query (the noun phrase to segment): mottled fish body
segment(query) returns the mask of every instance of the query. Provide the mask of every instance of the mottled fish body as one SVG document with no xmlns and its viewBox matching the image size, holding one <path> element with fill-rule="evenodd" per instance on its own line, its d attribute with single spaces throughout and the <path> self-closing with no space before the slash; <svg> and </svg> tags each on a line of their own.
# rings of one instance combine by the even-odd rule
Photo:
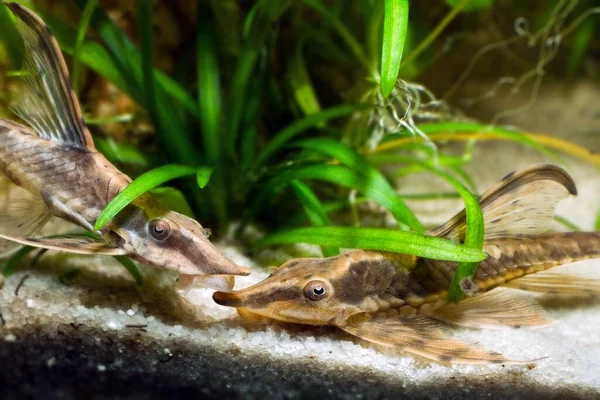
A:
<svg viewBox="0 0 600 400">
<path fill-rule="evenodd" d="M 23 38 L 25 51 L 21 83 L 12 106 L 27 126 L 0 118 L 0 170 L 8 185 L 4 197 L 0 202 L 0 250 L 6 253 L 19 244 L 84 254 L 125 255 L 147 264 L 179 272 L 183 275 L 247 275 L 250 271 L 227 260 L 208 240 L 202 226 L 192 219 L 165 208 L 150 194 L 141 195 L 99 232 L 101 240 L 68 237 L 56 238 L 33 237 L 51 217 L 59 217 L 92 231 L 96 220 L 103 209 L 131 180 L 96 150 L 90 133 L 83 119 L 79 103 L 71 87 L 67 68 L 57 43 L 50 30 L 38 16 L 16 2 L 7 4 L 17 18 L 17 26 Z"/>
<path fill-rule="evenodd" d="M 94 224 L 100 213 L 112 198 L 131 182 L 129 178 L 114 167 L 101 153 L 84 148 L 70 147 L 41 138 L 30 128 L 7 120 L 0 119 L 0 170 L 14 183 L 38 197 L 52 210 L 52 214 L 63 218 L 93 231 Z"/>
<path fill-rule="evenodd" d="M 216 292 L 214 298 L 217 303 L 238 308 L 241 315 L 250 319 L 260 317 L 301 324 L 336 326 L 356 336 L 381 345 L 393 346 L 435 361 L 472 364 L 516 362 L 453 338 L 447 334 L 444 324 L 483 328 L 541 326 L 551 322 L 534 298 L 506 287 L 526 291 L 575 296 L 600 296 L 600 282 L 566 274 L 551 268 L 580 260 L 600 257 L 600 232 L 546 233 L 552 221 L 556 204 L 570 194 L 576 194 L 575 185 L 567 173 L 555 166 L 543 165 L 529 168 L 510 174 L 480 197 L 486 230 L 485 250 L 487 258 L 481 261 L 474 279 L 462 283 L 469 296 L 457 305 L 446 302 L 447 291 L 457 268 L 458 263 L 384 252 L 356 250 L 332 258 L 291 260 L 275 271 L 269 278 L 247 289 L 229 293 Z M 464 240 L 466 222 L 464 211 L 430 233 L 457 241 Z"/>
</svg>

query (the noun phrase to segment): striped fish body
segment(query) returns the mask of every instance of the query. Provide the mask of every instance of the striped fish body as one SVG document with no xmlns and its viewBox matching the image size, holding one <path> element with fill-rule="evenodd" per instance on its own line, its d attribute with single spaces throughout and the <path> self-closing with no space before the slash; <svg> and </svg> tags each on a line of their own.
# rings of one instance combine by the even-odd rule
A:
<svg viewBox="0 0 600 400">
<path fill-rule="evenodd" d="M 51 217 L 57 216 L 92 231 L 101 211 L 131 180 L 96 150 L 91 134 L 84 121 L 78 100 L 72 89 L 66 64 L 55 38 L 42 20 L 28 9 L 16 3 L 6 3 L 15 16 L 18 28 L 24 42 L 24 60 L 20 83 L 12 107 L 27 126 L 0 119 L 0 172 L 9 184 L 0 203 L 0 246 L 0 252 L 5 253 L 18 246 L 25 245 L 84 254 L 125 255 L 144 263 L 176 271 L 183 275 L 247 275 L 251 270 L 236 265 L 226 258 L 208 241 L 205 231 L 197 221 L 163 207 L 148 193 L 136 199 L 98 233 L 101 239 L 82 237 L 39 238 L 34 236 Z M 231 286 L 231 279 L 223 277 L 223 287 Z M 13 192 L 18 193 L 18 197 L 10 197 Z"/>
<path fill-rule="evenodd" d="M 355 250 L 331 258 L 290 260 L 264 281 L 244 290 L 228 293 L 216 292 L 213 297 L 217 303 L 238 308 L 239 314 L 248 319 L 265 318 L 294 323 L 336 326 L 355 336 L 377 344 L 396 347 L 408 352 L 434 361 L 471 364 L 486 363 L 518 363 L 500 355 L 457 340 L 446 332 L 446 324 L 482 328 L 542 326 L 551 322 L 535 299 L 521 291 L 527 291 L 576 296 L 600 296 L 600 282 L 555 271 L 554 267 L 580 260 L 600 257 L 600 232 L 544 233 L 552 220 L 556 203 L 576 191 L 573 181 L 565 171 L 554 166 L 542 165 L 518 171 L 509 175 L 479 198 L 486 227 L 485 251 L 488 257 L 480 263 L 475 276 L 460 283 L 469 296 L 456 305 L 446 302 L 447 291 L 457 268 L 458 263 L 386 252 Z M 429 234 L 460 242 L 464 240 L 466 217 L 463 211 Z"/>
<path fill-rule="evenodd" d="M 101 153 L 78 147 L 71 147 L 44 139 L 34 134 L 32 129 L 0 119 L 0 171 L 17 185 L 40 197 L 48 208 L 49 213 L 67 220 L 92 231 L 97 217 L 104 208 L 131 180 L 110 163 Z"/>
<path fill-rule="evenodd" d="M 519 236 L 495 238 L 488 240 L 483 249 L 488 255 L 486 259 L 480 262 L 473 280 L 474 286 L 469 291 L 474 294 L 487 292 L 497 287 L 509 284 L 519 285 L 516 279 L 547 270 L 551 268 L 587 259 L 600 258 L 600 232 L 569 232 L 565 233 L 551 233 L 534 236 Z M 410 271 L 405 286 L 398 288 L 399 297 L 403 297 L 407 302 L 416 306 L 420 304 L 444 299 L 453 276 L 457 268 L 457 263 L 437 260 L 419 259 L 414 269 Z"/>
</svg>

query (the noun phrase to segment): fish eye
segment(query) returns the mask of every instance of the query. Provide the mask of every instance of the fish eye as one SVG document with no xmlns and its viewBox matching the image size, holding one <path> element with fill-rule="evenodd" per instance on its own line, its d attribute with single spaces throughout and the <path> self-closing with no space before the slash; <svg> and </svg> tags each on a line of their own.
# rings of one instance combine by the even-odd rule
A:
<svg viewBox="0 0 600 400">
<path fill-rule="evenodd" d="M 148 227 L 148 232 L 152 238 L 158 241 L 163 241 L 169 236 L 171 231 L 171 227 L 169 223 L 166 219 L 156 219 L 149 222 Z"/>
<path fill-rule="evenodd" d="M 329 290 L 325 282 L 316 280 L 310 282 L 305 286 L 304 291 L 305 296 L 309 299 L 313 301 L 318 301 L 328 297 Z"/>
</svg>

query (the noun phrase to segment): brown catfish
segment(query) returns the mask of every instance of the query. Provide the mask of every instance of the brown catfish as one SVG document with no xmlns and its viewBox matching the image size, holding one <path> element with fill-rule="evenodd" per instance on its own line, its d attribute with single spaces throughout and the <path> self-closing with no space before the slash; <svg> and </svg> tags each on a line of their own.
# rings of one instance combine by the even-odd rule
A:
<svg viewBox="0 0 600 400">
<path fill-rule="evenodd" d="M 556 204 L 570 194 L 577 194 L 574 182 L 568 174 L 558 167 L 543 164 L 512 173 L 482 195 L 479 200 L 483 212 L 486 230 L 484 250 L 488 256 L 480 264 L 469 291 L 471 295 L 456 305 L 444 301 L 458 263 L 383 252 L 358 250 L 328 258 L 296 259 L 287 262 L 265 280 L 247 289 L 228 293 L 216 292 L 213 297 L 218 304 L 237 308 L 241 316 L 249 319 L 268 318 L 291 323 L 336 326 L 358 337 L 378 344 L 397 347 L 407 352 L 440 362 L 473 364 L 517 362 L 458 340 L 448 334 L 445 324 L 482 328 L 542 326 L 551 322 L 533 297 L 507 287 L 528 291 L 580 296 L 600 296 L 600 282 L 562 273 L 558 270 L 545 271 L 553 267 L 583 259 L 600 257 L 600 232 L 546 233 L 552 221 Z M 457 241 L 464 240 L 466 222 L 464 210 L 448 222 L 429 233 Z"/>
<path fill-rule="evenodd" d="M 79 103 L 71 87 L 67 68 L 57 43 L 50 30 L 38 16 L 19 4 L 7 4 L 17 18 L 17 25 L 24 42 L 25 53 L 21 83 L 13 108 L 29 127 L 0 118 L 0 170 L 10 184 L 0 210 L 0 246 L 4 252 L 19 244 L 83 254 L 125 255 L 144 263 L 190 275 L 214 274 L 247 275 L 250 271 L 229 261 L 210 243 L 202 226 L 192 219 L 163 207 L 151 194 L 143 194 L 101 230 L 97 232 L 102 239 L 46 238 L 31 237 L 54 215 L 92 231 L 98 215 L 112 199 L 131 182 L 130 178 L 121 172 L 96 150 L 90 133 L 83 120 Z"/>
</svg>

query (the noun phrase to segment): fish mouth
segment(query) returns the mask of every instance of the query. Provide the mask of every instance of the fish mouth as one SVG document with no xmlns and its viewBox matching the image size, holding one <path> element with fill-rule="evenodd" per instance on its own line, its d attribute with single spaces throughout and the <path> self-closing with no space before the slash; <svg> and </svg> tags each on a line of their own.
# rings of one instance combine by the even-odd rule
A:
<svg viewBox="0 0 600 400">
<path fill-rule="evenodd" d="M 213 294 L 213 300 L 218 304 L 222 306 L 235 307 L 235 308 L 243 306 L 243 298 L 239 295 L 241 291 L 231 292 L 224 292 L 218 291 Z"/>
</svg>

